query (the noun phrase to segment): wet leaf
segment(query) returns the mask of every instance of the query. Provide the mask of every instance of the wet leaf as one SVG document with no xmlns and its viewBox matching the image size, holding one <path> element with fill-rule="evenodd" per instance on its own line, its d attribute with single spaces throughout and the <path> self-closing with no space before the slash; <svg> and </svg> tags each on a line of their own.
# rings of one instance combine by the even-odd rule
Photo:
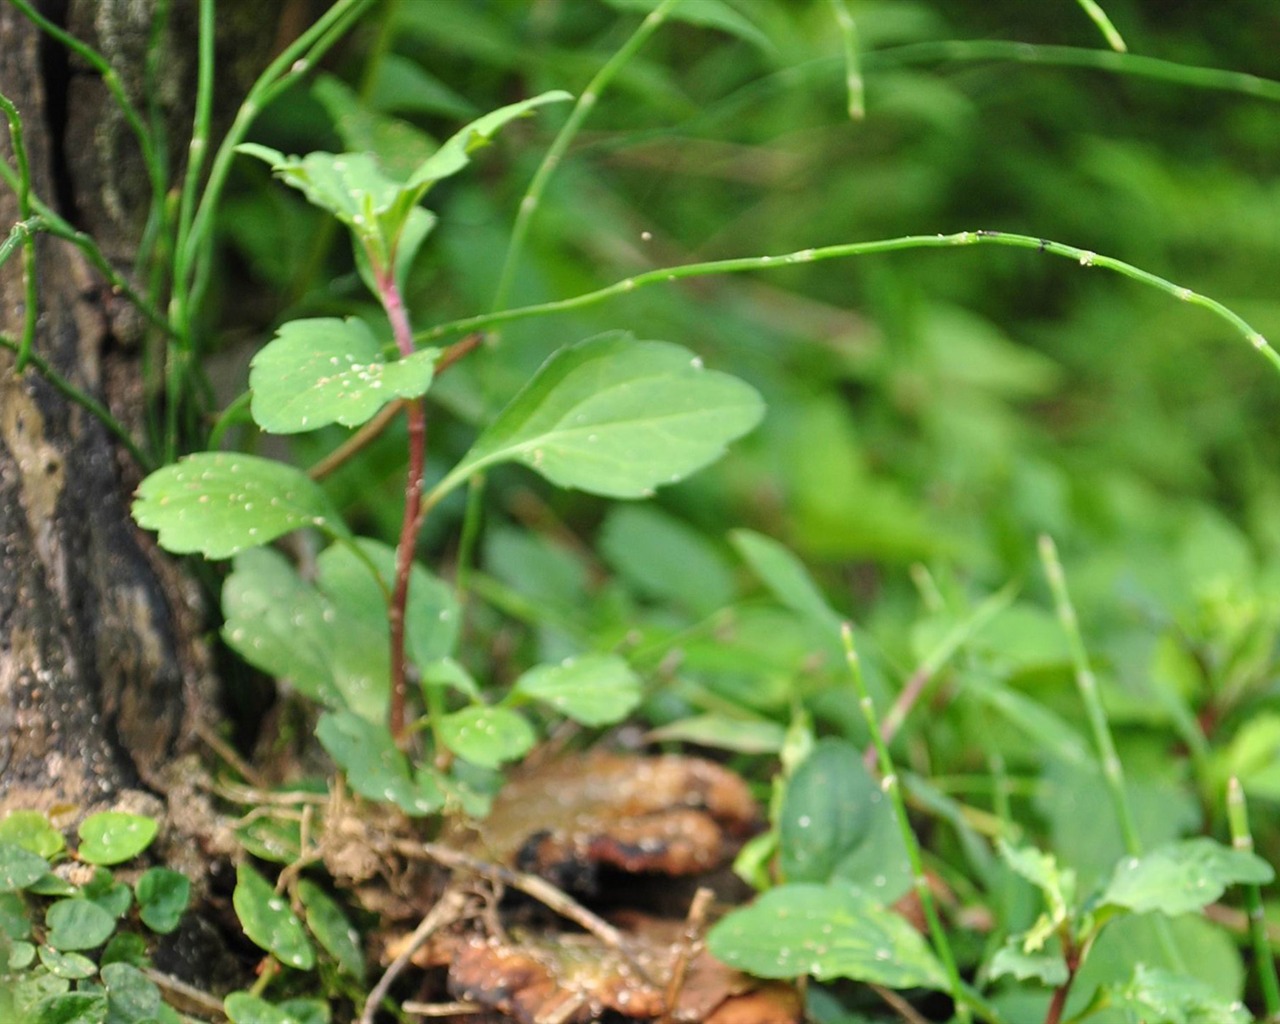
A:
<svg viewBox="0 0 1280 1024">
<path fill-rule="evenodd" d="M 91 959 L 79 953 L 70 952 L 64 953 L 43 944 L 37 950 L 40 962 L 55 976 L 72 980 L 77 980 L 91 977 L 98 972 L 98 965 Z"/>
<path fill-rule="evenodd" d="M 1255 1018 L 1240 1001 L 1224 999 L 1201 979 L 1140 963 L 1135 969 L 1132 981 L 1115 993 L 1113 1004 L 1134 1011 L 1142 1021 L 1158 1021 L 1164 1024 L 1247 1024 Z"/>
<path fill-rule="evenodd" d="M 190 455 L 149 475 L 139 486 L 132 509 L 135 521 L 145 529 L 158 530 L 160 546 L 176 554 L 199 553 L 210 559 L 226 558 L 249 548 L 260 546 L 294 530 L 312 525 L 332 535 L 346 536 L 346 527 L 321 488 L 299 469 L 279 462 L 239 453 L 206 452 Z"/>
<path fill-rule="evenodd" d="M 349 712 L 330 712 L 321 716 L 316 731 L 317 738 L 346 775 L 349 783 L 356 792 L 370 799 L 393 802 L 409 815 L 420 816 L 434 813 L 445 805 L 446 793 L 434 774 L 424 767 L 412 773 L 406 757 L 395 745 L 385 725 L 374 723 Z"/>
<path fill-rule="evenodd" d="M 9 813 L 0 824 L 0 844 L 13 844 L 41 857 L 48 858 L 60 853 L 65 847 L 65 840 L 61 832 L 54 828 L 45 815 L 36 811 L 15 810 Z"/>
<path fill-rule="evenodd" d="M 135 890 L 141 921 L 156 934 L 168 934 L 176 928 L 187 907 L 190 894 L 190 882 L 183 874 L 168 869 L 156 867 L 145 872 L 136 883 Z"/>
<path fill-rule="evenodd" d="M 337 962 L 340 968 L 361 982 L 365 977 L 365 962 L 358 935 L 339 905 L 321 888 L 312 881 L 305 879 L 299 882 L 298 895 L 305 909 L 307 926 L 320 944 Z"/>
<path fill-rule="evenodd" d="M 588 654 L 567 659 L 558 664 L 538 666 L 524 673 L 515 684 L 513 693 L 535 700 L 576 721 L 589 726 L 609 725 L 621 720 L 639 704 L 642 695 L 641 682 L 625 661 L 616 655 Z"/>
<path fill-rule="evenodd" d="M 114 963 L 103 967 L 101 973 L 107 994 L 109 1007 L 108 1024 L 119 1022 L 141 1022 L 153 1020 L 162 1012 L 163 1002 L 158 987 L 138 968 L 126 963 Z"/>
<path fill-rule="evenodd" d="M 233 1024 L 328 1024 L 330 1013 L 328 1005 L 317 999 L 294 999 L 275 1004 L 245 992 L 237 992 L 228 995 L 224 1001 L 224 1008 Z"/>
<path fill-rule="evenodd" d="M 266 880 L 247 864 L 237 866 L 237 883 L 233 896 L 233 904 L 246 936 L 257 945 L 271 953 L 285 965 L 302 970 L 309 970 L 314 966 L 315 954 L 302 925 L 284 898 L 276 894 Z"/>
<path fill-rule="evenodd" d="M 26 889 L 49 872 L 51 866 L 44 858 L 10 842 L 0 842 L 0 893 L 20 891 Z"/>
<path fill-rule="evenodd" d="M 765 978 L 789 978 L 811 975 L 819 980 L 846 978 L 895 988 L 924 987 L 944 991 L 948 986 L 942 967 L 922 937 L 903 918 L 879 904 L 854 886 L 805 884 L 786 884 L 764 894 L 751 906 L 731 913 L 712 928 L 706 937 L 711 953 L 731 966 Z"/>
<path fill-rule="evenodd" d="M 439 487 L 446 491 L 487 466 L 508 461 L 522 462 L 556 484 L 607 496 L 633 498 L 649 496 L 657 486 L 677 482 L 720 456 L 728 443 L 752 429 L 763 416 L 763 401 L 753 388 L 729 375 L 703 369 L 700 360 L 679 346 L 659 341 L 639 341 L 619 331 L 563 348 L 551 357 L 481 436 Z"/>
<path fill-rule="evenodd" d="M 1136 912 L 1159 911 L 1170 916 L 1196 911 L 1220 898 L 1228 885 L 1241 883 L 1264 884 L 1274 879 L 1274 871 L 1268 863 L 1254 854 L 1229 848 L 1205 836 L 1162 846 L 1141 857 L 1127 857 L 1118 864 L 1110 882 L 1099 900 L 1101 904 L 1128 908 Z"/>
<path fill-rule="evenodd" d="M 112 865 L 124 862 L 138 855 L 150 845 L 158 832 L 158 824 L 154 818 L 121 812 L 108 811 L 91 815 L 82 822 L 78 831 L 80 842 L 77 852 L 78 858 L 92 864 Z"/>
<path fill-rule="evenodd" d="M 536 733 L 526 719 L 515 711 L 499 707 L 472 706 L 443 716 L 438 724 L 441 740 L 455 754 L 477 765 L 494 768 L 521 757 L 531 749 L 536 741 Z"/>
<path fill-rule="evenodd" d="M 879 788 L 864 767 L 860 753 L 851 745 L 842 741 L 830 739 L 821 741 L 795 771 L 786 787 L 779 817 L 780 865 L 784 878 L 791 882 L 828 882 L 840 860 L 866 838 L 874 794 L 879 795 Z"/>
<path fill-rule="evenodd" d="M 316 429 L 334 423 L 356 428 L 374 416 L 386 403 L 403 398 L 416 398 L 426 393 L 432 380 L 438 349 L 425 349 L 388 363 L 373 332 L 363 320 L 353 318 L 318 318 L 294 320 L 281 325 L 274 339 L 257 353 L 251 363 L 252 416 L 259 426 L 270 433 L 287 434 Z"/>
<path fill-rule="evenodd" d="M 96 948 L 104 943 L 115 930 L 116 920 L 111 913 L 91 901 L 74 897 L 53 902 L 46 913 L 47 944 L 60 951 L 76 951 Z"/>
</svg>

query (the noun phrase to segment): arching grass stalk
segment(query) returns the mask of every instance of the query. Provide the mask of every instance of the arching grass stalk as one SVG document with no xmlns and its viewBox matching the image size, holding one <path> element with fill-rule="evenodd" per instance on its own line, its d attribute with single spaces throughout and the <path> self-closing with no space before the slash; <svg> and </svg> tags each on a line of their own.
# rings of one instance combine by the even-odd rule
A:
<svg viewBox="0 0 1280 1024">
<path fill-rule="evenodd" d="M 12 151 L 17 168 L 16 189 L 20 221 L 28 225 L 28 229 L 21 233 L 20 242 L 22 250 L 25 299 L 24 326 L 14 370 L 20 374 L 30 361 L 33 353 L 37 320 L 38 296 L 36 276 L 35 231 L 30 228 L 32 217 L 32 199 L 30 169 L 23 137 L 22 121 L 16 107 L 7 97 L 0 95 L 0 106 L 9 124 Z M 14 239 L 12 231 L 9 238 Z"/>
<path fill-rule="evenodd" d="M 919 844 L 910 824 L 900 782 L 878 720 L 876 709 L 865 684 L 850 625 L 844 622 L 841 628 L 841 636 L 850 673 L 879 763 L 882 788 L 890 800 L 911 867 L 915 892 L 925 916 L 934 948 L 946 972 L 957 1019 L 963 1024 L 972 1020 L 971 1002 L 979 998 L 962 982 L 950 943 L 937 911 L 924 869 Z"/>
<path fill-rule="evenodd" d="M 1066 586 L 1065 575 L 1054 543 L 1048 535 L 1042 535 L 1039 540 L 1039 552 L 1043 568 L 1053 596 L 1056 612 L 1066 638 L 1073 665 L 1078 693 L 1084 706 L 1103 775 L 1120 829 L 1126 852 L 1131 856 L 1139 856 L 1142 851 L 1134 817 L 1126 794 L 1123 766 L 1116 750 L 1099 693 L 1096 677 L 1089 664 L 1076 613 Z"/>
<path fill-rule="evenodd" d="M 320 58 L 371 4 L 374 0 L 337 0 L 325 13 L 272 61 L 252 86 L 214 157 L 200 201 L 193 214 L 187 236 L 175 254 L 173 320 L 182 344 L 189 343 L 193 319 L 206 287 L 212 260 L 212 222 L 235 150 L 262 109 L 309 71 Z"/>
<path fill-rule="evenodd" d="M 1077 616 L 1066 586 L 1065 575 L 1054 542 L 1047 534 L 1039 538 L 1040 557 L 1053 596 L 1056 612 L 1067 639 L 1078 691 L 1085 709 L 1104 779 L 1120 829 L 1122 840 L 1129 857 L 1139 857 L 1143 851 L 1135 820 L 1125 787 L 1123 766 L 1114 744 L 1097 684 L 1083 641 Z M 1167 917 L 1157 916 L 1154 922 L 1157 938 L 1172 968 L 1184 972 L 1186 967 L 1174 941 Z"/>
<path fill-rule="evenodd" d="M 647 14 L 637 29 L 597 72 L 580 95 L 568 117 L 545 154 L 519 206 L 511 237 L 499 276 L 492 307 L 494 311 L 504 308 L 532 216 L 539 205 L 547 184 L 579 128 L 607 85 L 665 20 L 670 10 L 681 0 L 663 0 L 660 4 Z"/>
<path fill-rule="evenodd" d="M 1272 1022 L 1280 1021 L 1280 982 L 1266 924 L 1265 910 L 1259 886 L 1255 883 L 1243 885 L 1243 894 L 1248 915 L 1252 948 L 1267 1021 Z M 1228 821 L 1234 849 L 1252 853 L 1254 848 L 1244 793 L 1238 778 L 1233 775 L 1228 782 L 1226 798 Z"/>
<path fill-rule="evenodd" d="M 857 121 L 865 118 L 865 94 L 863 78 L 861 72 L 857 30 L 856 23 L 848 8 L 846 0 L 829 0 L 834 19 L 841 36 L 843 57 L 845 65 L 845 79 L 847 99 L 847 109 L 850 119 Z"/>
<path fill-rule="evenodd" d="M 1194 88 L 1234 92 L 1280 103 L 1280 81 L 1235 71 L 1184 64 L 1152 57 L 1108 50 L 1066 46 L 1034 44 L 1004 40 L 949 40 L 912 43 L 862 53 L 862 66 L 867 70 L 940 62 L 995 61 L 1051 66 L 1074 67 L 1155 79 Z"/>
<path fill-rule="evenodd" d="M 1257 330 L 1224 304 L 1120 260 L 1052 240 L 1003 232 L 978 230 L 947 234 L 902 236 L 894 238 L 805 249 L 782 255 L 728 259 L 658 269 L 629 277 L 608 286 L 573 297 L 446 322 L 414 335 L 415 344 L 429 344 L 449 334 L 486 330 L 506 322 L 582 308 L 656 284 L 706 276 L 757 271 L 834 259 L 917 249 L 942 248 L 989 244 L 1029 249 L 1074 261 L 1081 266 L 1107 269 L 1158 290 L 1178 300 L 1205 309 L 1229 323 L 1280 372 L 1280 356 Z"/>
<path fill-rule="evenodd" d="M 1127 52 L 1127 44 L 1108 16 L 1096 0 L 1077 0 L 1079 5 L 1098 28 L 1113 51 L 1120 52 Z"/>
</svg>

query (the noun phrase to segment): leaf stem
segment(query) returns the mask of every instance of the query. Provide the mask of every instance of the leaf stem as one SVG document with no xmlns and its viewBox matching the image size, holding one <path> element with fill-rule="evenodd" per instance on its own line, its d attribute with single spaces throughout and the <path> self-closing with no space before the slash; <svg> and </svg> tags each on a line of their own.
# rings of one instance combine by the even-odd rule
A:
<svg viewBox="0 0 1280 1024">
<path fill-rule="evenodd" d="M 845 67 L 845 78 L 848 114 L 851 120 L 860 121 L 866 117 L 864 80 L 861 71 L 857 28 L 856 23 L 846 4 L 846 0 L 829 0 L 835 22 L 841 35 L 842 51 Z"/>
<path fill-rule="evenodd" d="M 1083 267 L 1095 267 L 1109 270 L 1206 310 L 1226 321 L 1266 358 L 1276 370 L 1280 372 L 1280 355 L 1255 328 L 1222 303 L 1120 260 L 1066 244 L 1033 236 L 994 231 L 978 230 L 949 234 L 915 235 L 805 249 L 781 255 L 727 259 L 657 269 L 629 277 L 602 288 L 565 299 L 483 314 L 439 324 L 414 336 L 415 344 L 429 344 L 448 334 L 486 330 L 501 323 L 579 309 L 655 284 L 715 275 L 758 271 L 834 259 L 910 250 L 992 245 L 1029 249 L 1073 261 Z"/>
<path fill-rule="evenodd" d="M 1074 668 L 1077 689 L 1085 709 L 1103 774 L 1120 828 L 1126 852 L 1135 857 L 1141 854 L 1141 843 L 1126 792 L 1123 767 L 1115 747 L 1102 704 L 1096 678 L 1090 666 L 1075 610 L 1067 589 L 1064 572 L 1055 546 L 1050 536 L 1042 535 L 1039 541 L 1040 558 L 1054 599 L 1055 609 L 1066 637 Z"/>
<path fill-rule="evenodd" d="M 975 997 L 962 982 L 950 943 L 937 911 L 924 869 L 919 843 L 910 824 L 898 777 L 880 725 L 874 704 L 867 689 L 856 650 L 851 626 L 845 622 L 841 628 L 841 636 L 849 669 L 859 701 L 879 762 L 882 788 L 889 797 L 894 810 L 897 823 L 911 867 L 915 891 L 926 919 L 935 949 L 943 964 L 949 983 L 957 1020 L 964 1024 L 971 1020 L 970 1000 Z"/>
<path fill-rule="evenodd" d="M 24 326 L 15 364 L 15 372 L 21 373 L 32 358 L 37 322 L 38 302 L 35 233 L 31 226 L 33 222 L 30 168 L 23 136 L 22 121 L 16 106 L 0 93 L 0 109 L 8 120 L 13 153 L 17 168 L 17 183 L 16 188 L 20 221 L 29 226 L 21 233 L 22 263 L 25 295 L 24 300 Z M 16 236 L 11 231 L 10 240 Z"/>
<path fill-rule="evenodd" d="M 1108 45 L 1113 51 L 1122 53 L 1127 52 L 1127 44 L 1108 16 L 1096 0 L 1077 0 L 1078 4 L 1103 35 Z"/>
<path fill-rule="evenodd" d="M 665 0 L 649 12 L 635 31 L 598 71 L 580 95 L 568 117 L 545 154 L 519 206 L 511 237 L 499 276 L 492 307 L 496 312 L 505 306 L 513 279 L 516 265 L 524 244 L 532 217 L 539 205 L 547 184 L 586 117 L 617 72 L 628 62 L 666 18 L 669 12 L 680 0 Z"/>
<path fill-rule="evenodd" d="M 1243 893 L 1248 916 L 1252 948 L 1267 1021 L 1280 1020 L 1280 986 L 1274 954 L 1268 934 L 1264 906 L 1259 886 L 1255 883 L 1243 885 Z M 1233 849 L 1254 853 L 1254 844 L 1249 824 L 1245 795 L 1238 778 L 1233 775 L 1228 781 L 1226 804 Z"/>
</svg>

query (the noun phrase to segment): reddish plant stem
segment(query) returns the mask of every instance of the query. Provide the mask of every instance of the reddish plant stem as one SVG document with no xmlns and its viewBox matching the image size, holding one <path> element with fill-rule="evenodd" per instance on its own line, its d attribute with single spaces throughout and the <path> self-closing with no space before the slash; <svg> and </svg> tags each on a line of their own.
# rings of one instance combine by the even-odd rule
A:
<svg viewBox="0 0 1280 1024">
<path fill-rule="evenodd" d="M 1082 960 L 1081 952 L 1075 948 L 1075 944 L 1067 936 L 1063 936 L 1064 948 L 1064 957 L 1068 971 L 1068 975 L 1065 981 L 1055 990 L 1046 1014 L 1044 1024 L 1060 1024 L 1064 1009 Z"/>
<path fill-rule="evenodd" d="M 397 745 L 403 747 L 406 741 L 405 729 L 407 681 L 406 677 L 405 622 L 410 576 L 416 542 L 423 489 L 427 430 L 425 409 L 422 400 L 405 402 L 408 425 L 408 468 L 405 487 L 405 506 L 396 554 L 396 574 L 389 608 L 391 689 L 388 713 L 388 727 Z M 396 343 L 402 357 L 407 357 L 414 352 L 412 332 L 399 290 L 391 273 L 378 275 L 379 294 L 392 327 Z"/>
</svg>

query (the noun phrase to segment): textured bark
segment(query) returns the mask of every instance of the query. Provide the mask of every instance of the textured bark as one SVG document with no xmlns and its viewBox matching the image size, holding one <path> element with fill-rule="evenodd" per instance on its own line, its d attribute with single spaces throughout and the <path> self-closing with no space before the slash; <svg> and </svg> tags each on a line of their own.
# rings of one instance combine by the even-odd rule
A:
<svg viewBox="0 0 1280 1024">
<path fill-rule="evenodd" d="M 201 616 L 195 590 L 129 519 L 129 499 L 140 472 L 94 417 L 66 399 L 31 367 L 19 376 L 11 353 L 0 349 L 0 817 L 9 808 L 125 806 L 160 814 L 175 787 L 174 811 L 192 808 L 181 761 L 194 752 L 198 733 L 216 720 L 215 684 L 200 640 Z M 110 258 L 126 267 L 136 251 L 149 193 L 138 150 L 98 76 L 44 37 L 11 5 L 0 2 L 0 91 L 16 104 L 23 119 L 35 193 L 95 236 Z M 138 320 L 104 291 L 74 247 L 45 235 L 37 240 L 39 301 L 38 351 L 67 381 L 105 401 L 126 424 L 139 420 Z M 154 0 L 74 0 L 42 7 L 106 55 L 141 109 L 147 109 L 140 76 L 155 10 Z M 178 0 L 161 46 L 164 81 L 156 98 L 172 125 L 171 140 L 189 132 L 195 4 Z M 0 267 L 0 331 L 11 340 L 21 336 L 24 306 L 21 260 L 15 257 Z M 19 220 L 16 196 L 0 188 L 0 226 Z M 0 150 L 11 163 L 12 153 L 6 131 Z"/>
</svg>

